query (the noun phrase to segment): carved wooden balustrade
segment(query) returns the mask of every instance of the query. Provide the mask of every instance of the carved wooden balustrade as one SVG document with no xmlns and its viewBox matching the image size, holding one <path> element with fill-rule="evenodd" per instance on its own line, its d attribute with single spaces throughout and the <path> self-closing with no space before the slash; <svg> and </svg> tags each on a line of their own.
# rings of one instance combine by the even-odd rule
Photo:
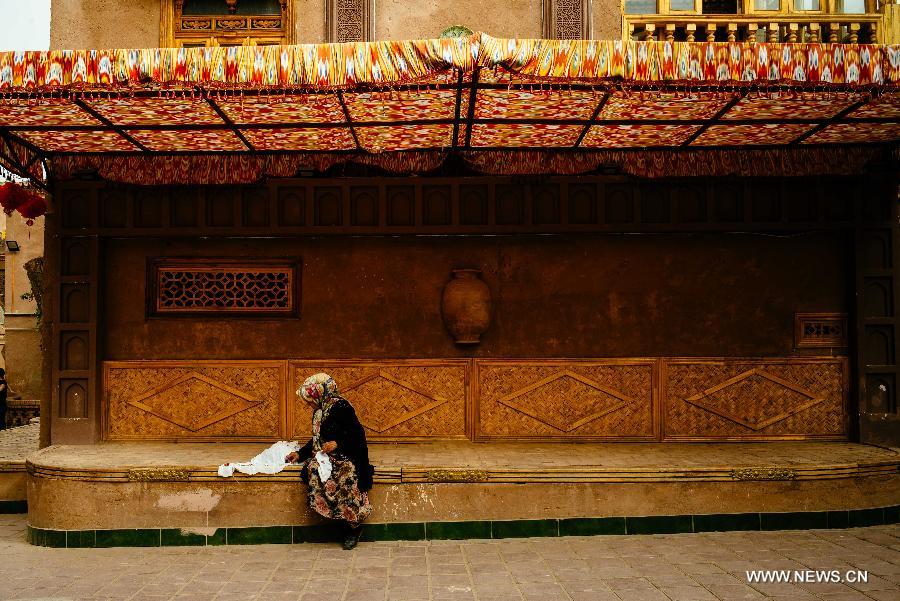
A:
<svg viewBox="0 0 900 601">
<path fill-rule="evenodd" d="M 665 41 L 685 40 L 690 41 L 819 43 L 882 43 L 880 30 L 882 16 L 877 14 L 849 15 L 792 16 L 786 19 L 769 20 L 759 15 L 689 16 L 655 15 L 626 17 L 628 35 L 633 39 L 644 40 L 653 39 Z"/>
<path fill-rule="evenodd" d="M 897 3 L 874 0 L 860 0 L 850 6 L 839 0 L 737 0 L 730 3 L 726 0 L 626 0 L 623 4 L 624 35 L 637 40 L 801 43 L 896 43 Z"/>
</svg>

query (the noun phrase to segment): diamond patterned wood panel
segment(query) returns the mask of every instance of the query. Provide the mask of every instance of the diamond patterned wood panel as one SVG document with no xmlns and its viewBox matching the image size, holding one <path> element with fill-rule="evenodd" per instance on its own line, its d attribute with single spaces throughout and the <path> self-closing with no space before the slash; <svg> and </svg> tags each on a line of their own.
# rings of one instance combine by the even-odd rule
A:
<svg viewBox="0 0 900 601">
<path fill-rule="evenodd" d="M 824 437 L 841 439 L 846 437 L 846 363 L 842 358 L 829 359 L 715 360 L 667 360 L 664 367 L 664 432 L 667 439 L 770 439 Z"/>
<path fill-rule="evenodd" d="M 284 393 L 285 371 L 283 362 L 199 362 L 177 361 L 137 362 L 107 362 L 104 366 L 104 430 L 107 440 L 266 440 L 278 438 L 283 432 L 281 405 Z"/>
<path fill-rule="evenodd" d="M 370 441 L 533 439 L 569 441 L 610 440 L 720 440 L 847 439 L 847 362 L 840 358 L 807 357 L 774 359 L 625 359 L 467 360 L 463 359 L 236 361 L 133 361 L 104 363 L 104 434 L 110 440 L 274 440 L 278 438 L 305 440 L 309 435 L 310 411 L 294 392 L 308 375 L 323 371 L 334 376 L 342 393 L 354 406 Z"/>
<path fill-rule="evenodd" d="M 480 438 L 603 439 L 654 439 L 656 422 L 654 390 L 656 361 L 651 359 L 632 360 L 580 361 L 576 360 L 558 361 L 487 361 L 477 361 L 478 407 L 478 428 L 476 435 Z"/>
<path fill-rule="evenodd" d="M 467 434 L 467 386 L 469 362 L 464 360 L 352 361 L 333 360 L 318 362 L 295 361 L 290 363 L 291 391 L 295 391 L 307 376 L 320 372 L 326 372 L 334 378 L 342 395 L 352 403 L 370 440 L 466 438 Z M 288 397 L 292 436 L 301 439 L 309 437 L 311 414 L 304 402 L 291 392 Z"/>
</svg>

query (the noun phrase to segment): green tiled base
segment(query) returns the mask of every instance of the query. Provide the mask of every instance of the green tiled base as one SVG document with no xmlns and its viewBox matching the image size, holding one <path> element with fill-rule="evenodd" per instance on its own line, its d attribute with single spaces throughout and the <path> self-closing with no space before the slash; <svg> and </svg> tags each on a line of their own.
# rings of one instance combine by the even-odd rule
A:
<svg viewBox="0 0 900 601">
<path fill-rule="evenodd" d="M 688 533 L 694 532 L 845 528 L 898 523 L 900 519 L 900 505 L 882 508 L 820 512 L 758 513 L 663 516 L 646 516 L 484 521 L 366 524 L 361 538 L 365 541 L 439 540 L 643 534 Z M 28 540 L 33 545 L 53 547 L 184 546 L 312 543 L 340 541 L 342 530 L 333 523 L 315 525 L 238 528 L 221 528 L 208 536 L 178 529 L 159 529 L 60 531 L 28 527 Z"/>
<path fill-rule="evenodd" d="M 20 514 L 27 513 L 27 501 L 23 500 L 14 501 L 6 500 L 2 500 L 0 503 L 0 514 Z"/>
<path fill-rule="evenodd" d="M 228 545 L 267 544 L 290 544 L 293 542 L 292 537 L 292 526 L 271 526 L 269 527 L 229 528 L 226 531 L 226 540 Z"/>
<path fill-rule="evenodd" d="M 579 536 L 602 535 L 622 535 L 627 533 L 626 524 L 626 518 L 622 517 L 610 517 L 606 518 L 581 518 L 559 519 L 559 532 L 560 536 Z"/>
<path fill-rule="evenodd" d="M 792 512 L 788 513 L 760 513 L 761 525 L 761 530 L 785 530 L 808 529 L 821 529 L 828 528 L 828 512 Z"/>
<path fill-rule="evenodd" d="M 516 538 L 539 537 L 554 537 L 559 535 L 559 520 L 543 519 L 545 520 L 521 520 L 495 521 L 491 522 L 492 538 Z"/>
<path fill-rule="evenodd" d="M 431 540 L 452 540 L 475 539 L 490 539 L 492 536 L 490 521 L 470 521 L 466 522 L 430 522 L 425 524 L 425 538 Z"/>
<path fill-rule="evenodd" d="M 628 534 L 661 534 L 688 533 L 693 532 L 693 525 L 692 516 L 688 515 L 681 515 L 677 516 L 648 516 L 626 517 L 626 529 Z"/>
<path fill-rule="evenodd" d="M 693 516 L 693 528 L 694 532 L 703 532 L 726 531 L 760 530 L 760 514 L 756 513 L 745 513 L 743 514 L 725 514 L 697 515 Z"/>
</svg>

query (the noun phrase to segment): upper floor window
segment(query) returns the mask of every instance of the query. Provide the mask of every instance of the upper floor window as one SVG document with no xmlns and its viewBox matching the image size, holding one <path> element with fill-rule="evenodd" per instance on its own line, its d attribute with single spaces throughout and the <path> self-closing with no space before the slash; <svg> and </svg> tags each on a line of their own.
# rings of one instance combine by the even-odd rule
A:
<svg viewBox="0 0 900 601">
<path fill-rule="evenodd" d="M 781 9 L 781 0 L 755 0 L 754 6 L 755 10 L 762 11 L 777 11 Z"/>
<path fill-rule="evenodd" d="M 867 12 L 866 7 L 866 0 L 835 0 L 834 4 L 836 13 L 845 14 L 863 14 Z"/>
<path fill-rule="evenodd" d="M 187 47 L 283 44 L 291 43 L 292 24 L 290 0 L 163 0 L 164 8 L 163 33 L 166 37 L 165 45 Z"/>
<path fill-rule="evenodd" d="M 820 0 L 794 0 L 794 7 L 796 11 L 817 11 L 821 10 L 820 5 Z"/>
<path fill-rule="evenodd" d="M 625 14 L 655 14 L 658 12 L 657 7 L 657 0 L 625 0 Z"/>
</svg>

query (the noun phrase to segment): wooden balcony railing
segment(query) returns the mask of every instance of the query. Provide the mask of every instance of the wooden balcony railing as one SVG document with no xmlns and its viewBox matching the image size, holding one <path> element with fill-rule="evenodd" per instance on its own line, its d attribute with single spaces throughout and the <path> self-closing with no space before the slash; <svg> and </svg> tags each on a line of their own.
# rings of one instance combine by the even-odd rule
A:
<svg viewBox="0 0 900 601">
<path fill-rule="evenodd" d="M 625 26 L 627 34 L 634 40 L 692 41 L 812 43 L 885 43 L 881 38 L 883 16 L 879 14 L 836 15 L 832 14 L 801 15 L 797 13 L 788 15 L 671 15 L 625 15 Z"/>
</svg>

